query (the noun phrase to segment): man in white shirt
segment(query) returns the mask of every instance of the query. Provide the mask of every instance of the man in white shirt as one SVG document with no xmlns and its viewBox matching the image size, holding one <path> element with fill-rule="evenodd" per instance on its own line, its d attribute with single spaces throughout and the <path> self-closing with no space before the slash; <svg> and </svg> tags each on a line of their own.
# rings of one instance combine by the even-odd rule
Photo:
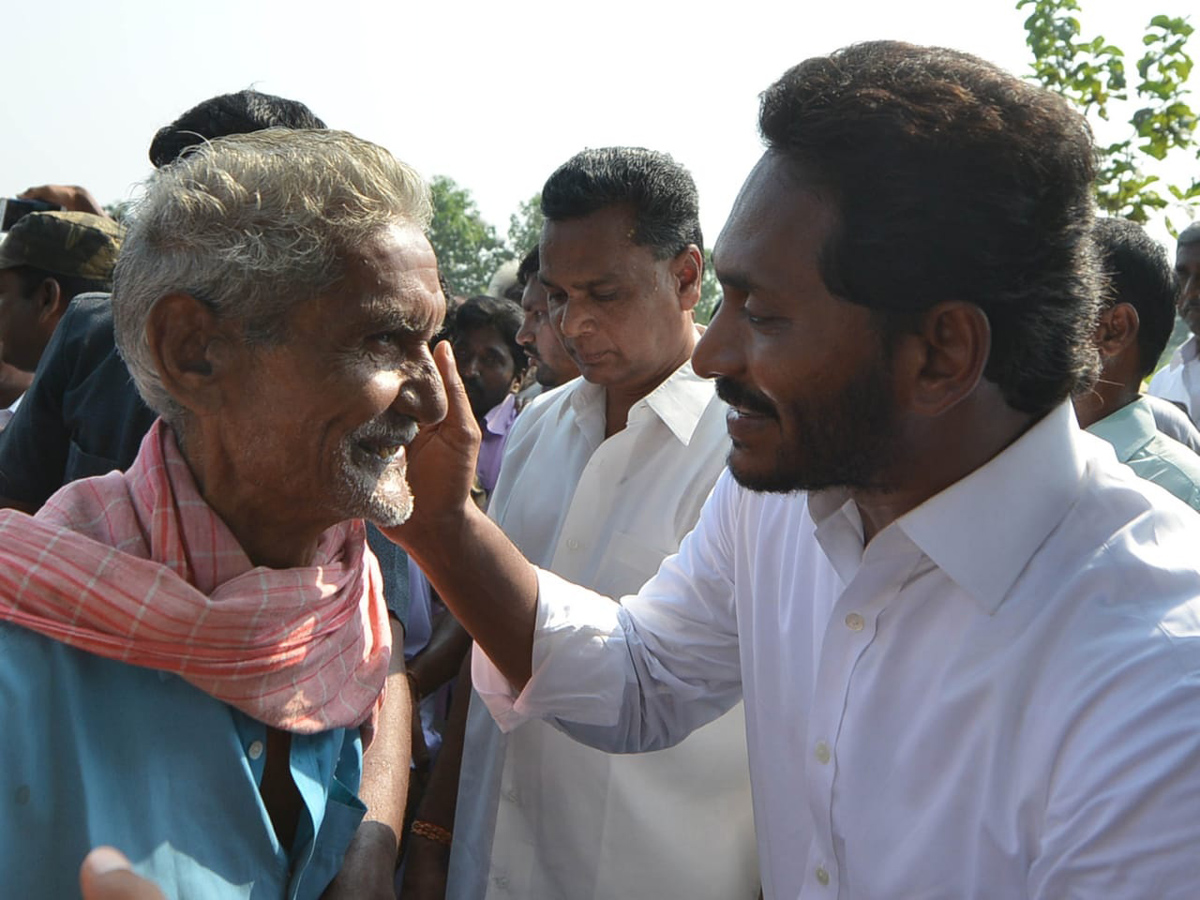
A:
<svg viewBox="0 0 1200 900">
<path fill-rule="evenodd" d="M 421 519 L 397 531 L 495 665 L 476 667 L 476 684 L 503 728 L 546 716 L 593 745 L 629 752 L 667 746 L 744 697 L 760 860 L 766 897 L 1192 898 L 1200 870 L 1200 573 L 1194 558 L 1200 531 L 1194 512 L 1117 464 L 1109 447 L 1079 430 L 1068 397 L 1096 375 L 1097 268 L 1090 250 L 1092 146 L 1087 126 L 1061 99 L 964 53 L 871 41 L 799 64 L 764 93 L 759 121 L 768 150 L 749 176 L 713 253 L 725 300 L 693 354 L 693 364 L 731 405 L 729 465 L 680 550 L 639 593 L 618 605 L 530 565 L 464 500 L 470 475 L 470 419 L 444 349 L 437 358 L 454 397 L 447 422 L 424 436 L 409 461 Z"/>
<path fill-rule="evenodd" d="M 1175 270 L 1181 284 L 1181 291 L 1177 302 L 1179 315 L 1193 333 L 1174 353 L 1169 363 L 1156 373 L 1148 389 L 1150 394 L 1171 401 L 1185 409 L 1194 423 L 1200 423 L 1200 340 L 1200 233 L 1200 221 L 1190 224 L 1178 237 Z"/>
<path fill-rule="evenodd" d="M 583 150 L 552 174 L 541 193 L 544 224 L 539 273 L 553 322 L 584 378 L 533 402 L 513 427 L 489 514 L 530 560 L 612 598 L 637 591 L 692 528 L 729 452 L 724 409 L 709 380 L 696 376 L 689 361 L 699 333 L 692 312 L 699 298 L 703 259 L 696 187 L 688 171 L 664 154 L 633 147 Z M 655 753 L 618 757 L 576 742 L 547 723 L 532 720 L 504 736 L 478 698 L 473 698 L 466 734 L 447 892 L 450 898 L 588 898 L 673 897 L 755 900 L 759 890 L 743 712 L 740 705 L 674 747 Z"/>
</svg>

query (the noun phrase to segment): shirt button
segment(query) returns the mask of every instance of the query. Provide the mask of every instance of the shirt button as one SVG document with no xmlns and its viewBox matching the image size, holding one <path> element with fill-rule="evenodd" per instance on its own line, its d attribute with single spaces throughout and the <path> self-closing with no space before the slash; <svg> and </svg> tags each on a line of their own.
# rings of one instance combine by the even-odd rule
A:
<svg viewBox="0 0 1200 900">
<path fill-rule="evenodd" d="M 505 799 L 514 804 L 519 806 L 520 796 L 517 790 L 512 788 L 504 790 L 504 794 Z"/>
<path fill-rule="evenodd" d="M 248 746 L 247 753 L 251 760 L 258 760 L 262 755 L 265 747 L 261 741 L 255 740 Z"/>
<path fill-rule="evenodd" d="M 859 632 L 863 630 L 865 623 L 863 617 L 859 614 L 855 613 L 851 613 L 846 616 L 845 621 L 846 626 L 852 631 Z"/>
<path fill-rule="evenodd" d="M 566 542 L 568 549 L 573 550 L 579 549 L 580 543 L 574 539 L 570 539 Z"/>
<path fill-rule="evenodd" d="M 502 890 L 507 890 L 509 886 L 509 880 L 503 876 L 495 876 L 492 880 L 496 887 Z"/>
<path fill-rule="evenodd" d="M 815 872 L 817 880 L 822 886 L 828 886 L 830 879 L 829 873 L 827 871 L 824 867 L 818 867 Z"/>
<path fill-rule="evenodd" d="M 828 744 L 823 740 L 817 742 L 815 746 L 815 758 L 823 765 L 828 763 L 831 758 L 831 752 Z"/>
</svg>

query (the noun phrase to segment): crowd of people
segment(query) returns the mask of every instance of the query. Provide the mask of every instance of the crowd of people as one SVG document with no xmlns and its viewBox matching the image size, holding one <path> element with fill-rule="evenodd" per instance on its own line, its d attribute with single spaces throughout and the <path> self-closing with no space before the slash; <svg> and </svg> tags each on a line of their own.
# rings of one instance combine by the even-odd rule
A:
<svg viewBox="0 0 1200 900">
<path fill-rule="evenodd" d="M 1062 99 L 962 52 L 874 41 L 800 63 L 762 93 L 759 124 L 765 147 L 711 252 L 723 297 L 707 327 L 695 320 L 705 259 L 695 182 L 669 154 L 636 147 L 584 148 L 547 177 L 540 243 L 473 297 L 448 296 L 426 233 L 432 211 L 426 182 L 385 149 L 328 127 L 300 102 L 249 91 L 206 99 L 155 134 L 144 196 L 119 224 L 81 186 L 32 187 L 0 243 L 0 692 L 5 721 L 0 892 L 5 896 L 142 900 L 169 898 L 489 898 L 1192 898 L 1200 872 L 1200 430 L 1200 222 L 1180 234 L 1174 259 L 1138 225 L 1094 212 L 1092 134 Z M 1193 334 L 1159 369 L 1178 313 Z"/>
</svg>

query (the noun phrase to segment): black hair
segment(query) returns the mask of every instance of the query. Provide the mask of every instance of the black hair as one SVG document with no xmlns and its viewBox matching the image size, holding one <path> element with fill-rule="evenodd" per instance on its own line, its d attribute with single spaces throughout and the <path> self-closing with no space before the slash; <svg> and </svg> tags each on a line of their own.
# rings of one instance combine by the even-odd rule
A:
<svg viewBox="0 0 1200 900">
<path fill-rule="evenodd" d="M 1196 221 L 1187 226 L 1179 235 L 1176 243 L 1181 246 L 1200 242 L 1200 221 Z"/>
<path fill-rule="evenodd" d="M 1137 338 L 1140 377 L 1144 378 L 1153 372 L 1174 328 L 1176 300 L 1179 292 L 1179 284 L 1165 249 L 1134 222 L 1123 218 L 1097 218 L 1093 234 L 1108 289 L 1104 296 L 1105 306 L 1126 302 L 1137 311 L 1139 322 Z"/>
<path fill-rule="evenodd" d="M 474 330 L 486 327 L 494 327 L 504 340 L 513 362 L 515 376 L 520 376 L 528 366 L 528 359 L 522 346 L 516 340 L 516 335 L 523 323 L 524 312 L 521 306 L 513 300 L 485 295 L 478 295 L 469 298 L 454 309 L 444 329 L 448 338 L 452 340 Z"/>
<path fill-rule="evenodd" d="M 692 243 L 703 251 L 703 237 L 699 221 L 698 194 L 691 174 L 667 154 L 642 148 L 611 147 L 583 150 L 559 167 L 546 182 L 541 195 L 541 210 L 546 219 L 556 221 L 580 218 L 613 206 L 627 205 L 633 213 L 635 222 L 632 241 L 635 245 L 650 247 L 658 259 L 673 258 Z"/>
<path fill-rule="evenodd" d="M 54 279 L 58 284 L 62 295 L 68 302 L 76 296 L 84 293 L 101 292 L 111 292 L 112 288 L 111 280 L 99 280 L 53 273 L 28 265 L 11 268 L 19 280 L 22 297 L 31 295 L 46 278 Z"/>
<path fill-rule="evenodd" d="M 160 168 L 174 161 L 187 150 L 212 139 L 237 134 L 250 133 L 274 127 L 293 129 L 323 129 L 327 126 L 305 105 L 297 101 L 251 90 L 245 90 L 235 93 L 220 95 L 203 101 L 157 132 L 149 148 L 149 157 L 155 167 Z"/>
<path fill-rule="evenodd" d="M 760 130 L 770 150 L 792 163 L 795 173 L 830 202 L 838 219 L 820 255 L 821 276 L 832 294 L 878 311 L 884 331 L 902 330 L 935 304 L 953 299 L 972 302 L 986 314 L 991 328 L 991 349 L 984 376 L 998 385 L 1011 408 L 1034 414 L 1043 413 L 1095 378 L 1099 363 L 1093 332 L 1098 310 L 1096 267 L 1091 243 L 1093 160 L 1091 135 L 1083 118 L 1058 97 L 965 53 L 893 42 L 856 44 L 793 67 L 761 95 Z"/>
<path fill-rule="evenodd" d="M 526 286 L 531 276 L 536 277 L 538 271 L 540 267 L 540 254 L 538 246 L 534 246 L 522 259 L 517 271 L 517 282 L 522 288 Z"/>
</svg>

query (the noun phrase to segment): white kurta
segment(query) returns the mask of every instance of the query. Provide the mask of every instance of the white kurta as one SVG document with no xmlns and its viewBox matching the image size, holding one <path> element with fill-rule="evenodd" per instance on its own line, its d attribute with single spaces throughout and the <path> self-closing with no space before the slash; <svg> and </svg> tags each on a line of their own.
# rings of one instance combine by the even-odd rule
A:
<svg viewBox="0 0 1200 900">
<path fill-rule="evenodd" d="M 858 510 L 843 491 L 790 496 L 755 494 L 722 475 L 694 531 L 650 583 L 620 606 L 542 572 L 532 680 L 516 699 L 491 664 L 476 665 L 476 685 L 505 727 L 516 727 L 524 717 L 556 715 L 582 724 L 571 729 L 598 745 L 627 750 L 675 741 L 744 695 L 760 855 L 767 898 L 1170 898 L 1192 900 L 1200 882 L 1200 519 L 1176 499 L 1117 464 L 1110 447 L 1078 430 L 1069 404 L 1062 405 L 987 464 L 886 527 L 864 549 Z"/>
<path fill-rule="evenodd" d="M 529 722 L 504 737 L 477 698 L 473 698 L 455 825 L 449 896 L 460 898 L 544 898 L 732 900 L 757 897 L 759 887 L 743 715 L 740 705 L 672 749 L 639 756 L 616 756 L 584 746 L 544 722 Z M 688 363 L 630 410 L 627 428 L 605 440 L 604 392 L 581 379 L 534 401 L 516 421 L 489 512 L 529 559 L 614 597 L 637 590 L 694 525 L 705 498 L 722 469 L 728 448 L 724 404 L 716 399 L 711 382 L 697 377 Z"/>
</svg>

